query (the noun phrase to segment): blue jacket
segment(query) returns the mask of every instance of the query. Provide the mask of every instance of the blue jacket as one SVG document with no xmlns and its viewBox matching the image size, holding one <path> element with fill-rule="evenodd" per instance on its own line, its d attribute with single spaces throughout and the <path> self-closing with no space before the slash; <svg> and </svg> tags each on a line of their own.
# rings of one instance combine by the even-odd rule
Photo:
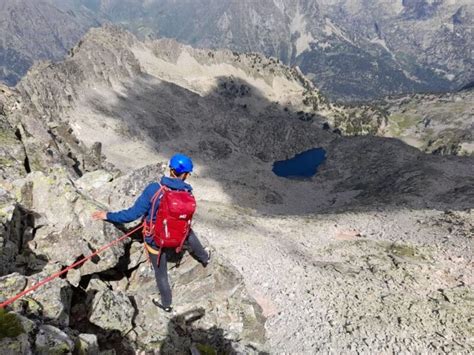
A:
<svg viewBox="0 0 474 355">
<path fill-rule="evenodd" d="M 158 191 L 162 185 L 166 186 L 174 190 L 182 190 L 192 192 L 192 186 L 177 178 L 163 177 L 159 183 L 152 183 L 146 187 L 142 194 L 137 199 L 132 207 L 118 212 L 107 212 L 107 220 L 113 223 L 128 223 L 143 217 L 148 221 L 156 217 L 152 214 L 152 198 Z M 156 247 L 151 236 L 150 238 L 146 238 L 146 242 L 152 247 Z M 159 200 L 155 206 L 155 214 L 159 207 Z"/>
</svg>

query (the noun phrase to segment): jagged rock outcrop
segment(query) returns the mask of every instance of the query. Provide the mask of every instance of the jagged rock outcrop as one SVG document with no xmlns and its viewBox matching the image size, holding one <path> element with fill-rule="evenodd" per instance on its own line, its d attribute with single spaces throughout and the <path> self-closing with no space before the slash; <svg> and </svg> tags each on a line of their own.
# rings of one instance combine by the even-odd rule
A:
<svg viewBox="0 0 474 355">
<path fill-rule="evenodd" d="M 1 164 L 2 181 L 10 181 L 17 177 L 22 176 L 32 171 L 40 171 L 47 172 L 52 166 L 66 167 L 75 176 L 79 176 L 88 171 L 92 171 L 102 167 L 101 145 L 96 144 L 87 149 L 74 135 L 72 129 L 68 124 L 56 119 L 46 117 L 49 105 L 54 105 L 54 93 L 45 92 L 43 97 L 49 104 L 43 101 L 41 106 L 35 106 L 36 98 L 34 93 L 23 93 L 13 89 L 0 86 L 0 118 L 3 141 L 6 153 L 1 153 L 4 157 Z"/>
<path fill-rule="evenodd" d="M 8 111 L 10 107 L 15 106 L 15 95 L 10 89 L 0 84 L 0 140 L 1 144 L 0 149 L 0 171 L 2 179 L 12 179 L 22 177 L 27 171 L 27 165 L 25 151 L 19 137 L 20 132 L 15 130 L 7 119 L 6 117 L 9 113 Z"/>
<path fill-rule="evenodd" d="M 98 291 L 94 296 L 91 306 L 91 312 L 89 316 L 89 321 L 105 330 L 118 330 L 124 335 L 133 330 L 132 320 L 135 313 L 135 310 L 126 294 L 121 291 L 106 290 Z"/>
<path fill-rule="evenodd" d="M 41 172 L 32 172 L 23 180 L 16 180 L 18 201 L 18 214 L 29 215 L 29 228 L 22 227 L 15 238 L 10 237 L 10 241 L 17 240 L 19 252 L 23 247 L 29 254 L 37 255 L 40 259 L 57 262 L 67 265 L 71 264 L 82 256 L 88 255 L 119 236 L 118 232 L 113 227 L 91 222 L 89 218 L 90 214 L 99 207 L 96 203 L 78 192 L 68 176 L 66 170 L 59 169 L 51 171 L 48 175 Z M 114 267 L 124 253 L 124 245 L 118 245 L 108 250 L 94 263 L 90 263 L 81 268 L 82 275 L 103 271 Z M 33 259 L 27 261 L 27 268 L 35 268 Z M 28 239 L 24 236 L 29 232 Z"/>
<path fill-rule="evenodd" d="M 14 339 L 3 340 L 4 349 L 26 353 L 46 353 L 53 350 L 68 352 L 89 348 L 88 353 L 93 353 L 93 349 L 116 348 L 130 353 L 134 349 L 155 350 L 162 344 L 176 344 L 176 348 L 185 351 L 197 344 L 223 350 L 238 348 L 245 351 L 245 342 L 251 342 L 258 347 L 264 340 L 264 319 L 260 313 L 260 309 L 246 293 L 242 280 L 235 271 L 216 255 L 215 265 L 205 270 L 196 262 L 188 259 L 171 274 L 178 311 L 185 313 L 201 307 L 207 311 L 199 313 L 197 326 L 185 320 L 186 327 L 199 327 L 199 331 L 173 334 L 174 324 L 150 302 L 156 291 L 154 276 L 147 263 L 143 247 L 136 241 L 131 247 L 127 242 L 101 254 L 99 258 L 82 266 L 79 270 L 69 272 L 66 279 L 56 279 L 12 305 L 10 309 L 37 320 L 34 331 L 22 332 Z M 8 261 L 9 265 L 4 267 L 0 281 L 0 301 L 4 301 L 84 255 L 87 255 L 119 234 L 112 226 L 90 221 L 90 214 L 98 205 L 75 190 L 73 183 L 66 178 L 66 169 L 45 175 L 41 172 L 31 173 L 22 182 L 21 196 L 18 200 L 19 206 L 35 214 L 35 232 L 28 244 L 28 252 L 20 250 L 15 242 L 11 248 L 8 239 L 14 231 L 21 244 L 26 234 L 24 229 L 16 228 L 12 213 L 6 214 L 4 222 L 8 232 L 2 231 L 2 261 Z M 82 340 L 80 332 L 92 332 L 99 335 L 99 346 L 91 339 Z M 105 188 L 104 184 L 86 184 L 86 175 L 81 183 L 85 191 Z M 35 273 L 35 267 L 39 267 L 37 258 L 50 261 L 41 272 Z M 17 274 L 5 274 L 15 269 L 34 273 L 31 277 Z M 120 340 L 110 340 L 110 334 L 121 333 L 124 338 Z M 138 182 L 127 177 L 120 180 L 124 184 Z M 101 281 L 101 277 L 106 280 L 111 277 L 117 281 Z M 127 202 L 131 203 L 133 196 L 128 195 Z M 87 287 L 87 295 L 83 295 L 83 287 Z M 220 325 L 227 331 L 220 331 Z"/>
<path fill-rule="evenodd" d="M 35 351 L 39 354 L 64 353 L 72 353 L 74 349 L 74 344 L 71 338 L 65 333 L 59 329 L 50 325 L 44 325 L 39 327 L 35 342 Z"/>
</svg>

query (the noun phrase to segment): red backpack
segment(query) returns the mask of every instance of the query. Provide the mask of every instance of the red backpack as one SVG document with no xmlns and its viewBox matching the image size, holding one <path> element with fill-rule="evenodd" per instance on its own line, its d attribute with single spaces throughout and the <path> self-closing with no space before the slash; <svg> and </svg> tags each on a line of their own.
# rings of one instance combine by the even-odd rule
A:
<svg viewBox="0 0 474 355">
<path fill-rule="evenodd" d="M 153 236 L 156 246 L 163 248 L 175 248 L 178 253 L 182 250 L 183 245 L 190 232 L 192 218 L 196 209 L 196 201 L 193 195 L 189 191 L 176 190 L 172 190 L 167 187 L 162 186 L 152 199 L 152 207 L 151 212 L 152 216 L 156 213 L 155 223 L 151 222 L 146 228 Z M 156 212 L 156 205 L 159 200 L 159 207 Z"/>
</svg>

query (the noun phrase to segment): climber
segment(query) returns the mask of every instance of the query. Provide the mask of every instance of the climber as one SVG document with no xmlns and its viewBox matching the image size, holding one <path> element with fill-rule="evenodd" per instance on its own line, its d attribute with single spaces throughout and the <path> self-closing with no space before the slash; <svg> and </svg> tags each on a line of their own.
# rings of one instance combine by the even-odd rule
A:
<svg viewBox="0 0 474 355">
<path fill-rule="evenodd" d="M 144 222 L 143 230 L 145 246 L 154 269 L 156 281 L 161 297 L 161 302 L 153 297 L 153 304 L 167 312 L 172 312 L 172 295 L 168 277 L 167 262 L 176 252 L 180 252 L 184 244 L 194 258 L 206 268 L 210 260 L 210 254 L 203 247 L 191 227 L 191 220 L 195 207 L 195 200 L 191 193 L 193 188 L 185 181 L 193 170 L 193 164 L 190 158 L 182 154 L 176 154 L 171 159 L 169 164 L 170 172 L 170 177 L 163 176 L 160 183 L 156 182 L 149 184 L 131 208 L 117 212 L 95 211 L 91 217 L 95 220 L 104 220 L 114 223 L 128 223 L 142 217 Z"/>
</svg>

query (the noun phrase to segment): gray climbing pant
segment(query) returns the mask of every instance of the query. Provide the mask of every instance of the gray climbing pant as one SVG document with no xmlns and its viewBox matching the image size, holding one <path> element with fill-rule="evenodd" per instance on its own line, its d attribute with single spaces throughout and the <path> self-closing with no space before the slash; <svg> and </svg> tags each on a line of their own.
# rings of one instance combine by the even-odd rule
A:
<svg viewBox="0 0 474 355">
<path fill-rule="evenodd" d="M 169 307 L 172 303 L 172 294 L 169 281 L 167 263 L 170 257 L 175 253 L 175 249 L 164 249 L 160 255 L 160 261 L 158 264 L 157 255 L 149 253 L 150 260 L 153 266 L 155 275 L 156 282 L 161 298 L 161 303 L 163 307 Z M 185 243 L 185 247 L 196 260 L 202 264 L 207 262 L 209 259 L 209 255 L 205 250 L 194 232 L 193 233 L 192 229 Z"/>
</svg>

